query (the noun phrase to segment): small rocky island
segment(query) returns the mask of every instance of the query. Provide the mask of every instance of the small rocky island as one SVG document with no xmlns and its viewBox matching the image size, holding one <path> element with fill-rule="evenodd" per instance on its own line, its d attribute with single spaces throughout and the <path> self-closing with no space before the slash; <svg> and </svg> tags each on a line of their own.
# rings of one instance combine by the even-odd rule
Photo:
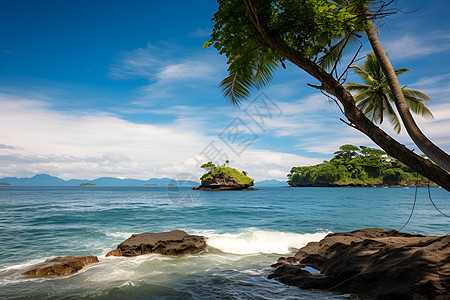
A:
<svg viewBox="0 0 450 300">
<path fill-rule="evenodd" d="M 258 190 L 252 187 L 254 184 L 254 180 L 247 176 L 247 172 L 243 171 L 241 172 L 236 169 L 227 166 L 228 162 L 227 160 L 223 165 L 218 166 L 211 162 L 205 163 L 200 167 L 204 169 L 208 172 L 201 177 L 201 185 L 192 189 L 197 190 L 207 190 L 211 191 L 226 190 Z"/>
<path fill-rule="evenodd" d="M 87 182 L 86 183 L 82 183 L 78 186 L 85 186 L 89 187 L 96 186 L 96 184 L 91 183 Z"/>
<path fill-rule="evenodd" d="M 3 182 L 0 182 L 0 186 L 11 186 L 11 184 Z"/>
</svg>

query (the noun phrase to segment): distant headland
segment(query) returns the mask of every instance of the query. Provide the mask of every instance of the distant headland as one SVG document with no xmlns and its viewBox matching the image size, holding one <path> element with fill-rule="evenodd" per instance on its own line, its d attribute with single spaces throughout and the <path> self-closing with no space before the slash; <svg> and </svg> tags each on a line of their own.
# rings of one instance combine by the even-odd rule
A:
<svg viewBox="0 0 450 300">
<path fill-rule="evenodd" d="M 293 167 L 287 176 L 289 185 L 295 187 L 376 187 L 381 186 L 385 187 L 404 186 L 436 186 L 434 183 L 430 183 L 427 179 L 396 159 L 388 156 L 384 151 L 377 149 L 363 146 L 359 147 L 349 144 L 341 146 L 338 151 L 334 152 L 335 156 L 330 160 L 314 166 Z"/>
</svg>

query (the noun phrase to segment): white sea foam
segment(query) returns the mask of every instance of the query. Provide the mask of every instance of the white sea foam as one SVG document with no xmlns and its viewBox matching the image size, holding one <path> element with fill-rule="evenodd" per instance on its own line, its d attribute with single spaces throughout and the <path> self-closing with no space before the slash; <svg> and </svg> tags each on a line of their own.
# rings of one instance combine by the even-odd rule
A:
<svg viewBox="0 0 450 300">
<path fill-rule="evenodd" d="M 110 237 L 119 238 L 124 238 L 124 239 L 128 238 L 133 234 L 135 233 L 129 232 L 105 232 L 105 235 Z"/>
<path fill-rule="evenodd" d="M 269 231 L 257 230 L 241 234 L 214 234 L 209 236 L 207 240 L 207 244 L 212 247 L 221 250 L 222 252 L 236 254 L 251 254 L 264 253 L 287 254 L 291 252 L 293 248 L 300 248 L 313 241 L 318 241 L 324 238 L 329 232 L 324 232 L 301 234 L 291 233 L 287 232 Z"/>
<path fill-rule="evenodd" d="M 43 262 L 48 259 L 50 259 L 50 257 L 44 257 L 46 258 L 38 259 L 34 259 L 26 261 L 22 263 L 11 265 L 5 267 L 1 269 L 0 268 L 0 272 L 5 271 L 18 270 L 22 270 L 30 268 L 30 267 Z"/>
</svg>

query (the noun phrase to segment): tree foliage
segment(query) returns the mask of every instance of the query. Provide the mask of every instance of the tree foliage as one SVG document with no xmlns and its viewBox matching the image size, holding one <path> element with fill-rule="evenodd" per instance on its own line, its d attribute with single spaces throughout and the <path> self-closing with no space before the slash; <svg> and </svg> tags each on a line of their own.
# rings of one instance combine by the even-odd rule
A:
<svg viewBox="0 0 450 300">
<path fill-rule="evenodd" d="M 258 5 L 258 12 L 266 16 L 270 27 L 276 33 L 291 47 L 309 59 L 318 61 L 324 68 L 329 67 L 342 55 L 342 51 L 347 42 L 352 41 L 355 33 L 364 31 L 361 18 L 356 13 L 366 1 L 354 1 L 350 4 L 345 1 L 309 0 L 300 0 L 262 1 L 255 0 L 254 3 Z M 205 43 L 204 48 L 212 45 L 222 54 L 227 55 L 229 76 L 224 79 L 220 85 L 226 97 L 236 104 L 248 97 L 253 89 L 257 89 L 265 85 L 272 79 L 274 70 L 281 65 L 284 66 L 284 57 L 260 40 L 253 25 L 247 16 L 246 8 L 241 1 L 219 0 L 220 9 L 214 14 L 215 25 L 209 41 Z"/>
<path fill-rule="evenodd" d="M 362 67 L 357 65 L 350 66 L 362 80 L 364 84 L 349 82 L 346 86 L 347 90 L 357 92 L 354 96 L 358 108 L 362 111 L 374 122 L 380 124 L 387 118 L 389 122 L 399 134 L 401 130 L 401 124 L 397 115 L 392 106 L 394 103 L 394 97 L 388 85 L 387 79 L 374 53 L 369 53 L 366 58 Z M 403 87 L 402 91 L 409 108 L 414 113 L 425 117 L 434 118 L 431 112 L 425 105 L 423 101 L 432 101 L 429 96 L 419 91 L 410 89 Z M 397 76 L 412 70 L 405 68 L 394 70 Z"/>
<path fill-rule="evenodd" d="M 211 180 L 216 176 L 220 175 L 221 174 L 231 177 L 233 177 L 236 181 L 237 182 L 241 184 L 248 184 L 250 183 L 254 180 L 246 175 L 248 175 L 246 171 L 241 172 L 234 168 L 228 167 L 224 165 L 217 166 L 213 164 L 215 166 L 209 165 L 213 168 L 207 169 L 208 172 L 201 176 L 200 180 L 202 181 L 202 182 Z"/>
<path fill-rule="evenodd" d="M 318 165 L 301 167 L 293 167 L 288 175 L 288 182 L 291 186 L 314 185 L 347 185 L 351 184 L 362 185 L 368 184 L 373 185 L 390 185 L 413 184 L 418 180 L 422 182 L 426 181 L 425 177 L 417 175 L 412 169 L 393 158 L 386 155 L 384 151 L 377 149 L 364 146 L 356 147 L 358 146 L 347 144 L 341 146 L 339 151 L 335 151 L 335 155 L 328 163 L 327 161 Z"/>
<path fill-rule="evenodd" d="M 210 161 L 210 162 L 205 163 L 201 165 L 201 168 L 204 169 L 209 172 L 210 171 L 211 171 L 217 167 L 214 163 Z"/>
</svg>

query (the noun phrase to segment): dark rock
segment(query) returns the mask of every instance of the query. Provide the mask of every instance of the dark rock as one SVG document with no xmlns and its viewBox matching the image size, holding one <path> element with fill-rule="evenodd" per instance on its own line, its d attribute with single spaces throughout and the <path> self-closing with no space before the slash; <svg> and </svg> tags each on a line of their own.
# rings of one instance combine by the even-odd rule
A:
<svg viewBox="0 0 450 300">
<path fill-rule="evenodd" d="M 45 261 L 44 263 L 34 266 L 34 268 L 22 274 L 22 275 L 36 277 L 63 276 L 70 275 L 76 273 L 88 265 L 99 262 L 98 257 L 91 255 L 89 256 L 72 256 L 58 257 L 51 259 Z"/>
<path fill-rule="evenodd" d="M 127 256 L 127 257 L 153 253 L 156 253 L 166 255 L 177 255 L 196 254 L 206 249 L 206 244 L 204 236 L 190 235 L 183 231 L 179 230 L 173 230 L 175 231 L 156 233 L 147 233 L 135 234 L 117 246 L 117 249 L 111 251 L 105 256 Z"/>
<path fill-rule="evenodd" d="M 392 230 L 388 231 L 376 228 L 369 228 L 346 233 L 329 234 L 319 242 L 312 242 L 298 251 L 294 258 L 280 258 L 273 273 L 269 277 L 284 283 L 306 289 L 329 290 L 340 291 L 374 299 L 449 299 L 450 289 L 450 236 L 430 236 L 412 235 Z M 312 274 L 302 269 L 305 265 L 320 270 L 320 274 Z"/>
<path fill-rule="evenodd" d="M 201 185 L 192 189 L 197 190 L 252 190 L 258 190 L 255 188 L 253 188 L 254 182 L 252 181 L 248 184 L 242 184 L 238 182 L 234 177 L 230 176 L 221 173 L 214 176 L 213 180 L 203 181 Z"/>
</svg>

